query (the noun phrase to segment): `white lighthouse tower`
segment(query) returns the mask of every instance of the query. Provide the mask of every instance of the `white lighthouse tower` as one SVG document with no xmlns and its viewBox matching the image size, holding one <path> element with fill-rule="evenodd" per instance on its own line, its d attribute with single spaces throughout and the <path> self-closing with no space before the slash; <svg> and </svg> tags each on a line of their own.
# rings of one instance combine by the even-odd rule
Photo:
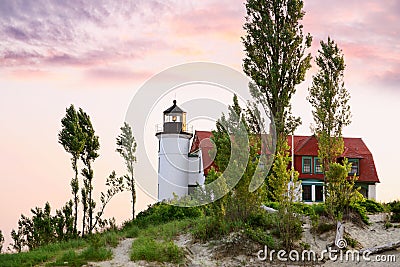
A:
<svg viewBox="0 0 400 267">
<path fill-rule="evenodd" d="M 158 164 L 158 197 L 159 201 L 168 199 L 172 199 L 174 194 L 180 197 L 188 195 L 189 160 L 190 139 L 192 138 L 192 134 L 188 129 L 186 122 L 186 112 L 177 106 L 175 99 L 172 106 L 163 112 L 163 123 L 162 127 L 157 127 L 156 137 L 159 139 Z"/>
</svg>

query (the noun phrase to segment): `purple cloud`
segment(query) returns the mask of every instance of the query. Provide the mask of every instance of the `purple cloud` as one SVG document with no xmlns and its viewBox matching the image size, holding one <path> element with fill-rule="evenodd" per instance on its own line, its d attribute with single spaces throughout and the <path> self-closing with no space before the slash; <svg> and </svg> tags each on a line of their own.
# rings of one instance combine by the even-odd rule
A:
<svg viewBox="0 0 400 267">
<path fill-rule="evenodd" d="M 150 40 L 144 33 L 162 18 L 162 14 L 168 10 L 167 1 L 156 0 L 116 1 L 98 0 L 94 1 L 78 0 L 65 1 L 59 0 L 52 1 L 42 0 L 33 1 L 27 0 L 4 0 L 0 6 L 0 33 L 3 37 L 0 41 L 0 66 L 4 67 L 31 64 L 39 65 L 44 64 L 86 65 L 100 61 L 135 58 L 137 53 L 131 51 L 146 51 L 150 43 L 157 43 L 158 39 Z M 149 21 L 148 23 L 140 25 L 143 20 Z M 19 58 L 11 61 L 11 56 Z M 135 46 L 131 46 L 134 42 Z"/>
</svg>

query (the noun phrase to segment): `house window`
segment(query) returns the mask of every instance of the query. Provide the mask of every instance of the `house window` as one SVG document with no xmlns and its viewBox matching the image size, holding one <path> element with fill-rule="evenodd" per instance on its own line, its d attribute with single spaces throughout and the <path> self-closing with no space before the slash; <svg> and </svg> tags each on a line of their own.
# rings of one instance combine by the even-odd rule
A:
<svg viewBox="0 0 400 267">
<path fill-rule="evenodd" d="M 319 174 L 323 173 L 322 168 L 322 164 L 319 158 L 315 157 L 317 158 L 314 158 L 314 172 L 317 174 Z"/>
<path fill-rule="evenodd" d="M 311 173 L 312 167 L 312 157 L 303 157 L 302 160 L 302 173 Z"/>
<path fill-rule="evenodd" d="M 324 201 L 323 200 L 323 186 L 321 185 L 315 185 L 315 201 L 320 202 Z"/>
<path fill-rule="evenodd" d="M 359 175 L 359 160 L 357 159 L 349 159 L 348 162 L 351 163 L 351 169 L 349 173 L 350 176 Z"/>
<path fill-rule="evenodd" d="M 312 198 L 311 185 L 302 185 L 302 197 L 303 201 L 312 201 Z"/>
</svg>

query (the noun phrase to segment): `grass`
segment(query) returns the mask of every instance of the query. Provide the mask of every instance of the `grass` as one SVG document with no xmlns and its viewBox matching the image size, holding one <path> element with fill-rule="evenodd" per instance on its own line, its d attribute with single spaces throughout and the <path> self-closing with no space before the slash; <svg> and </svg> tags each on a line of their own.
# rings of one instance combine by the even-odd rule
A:
<svg viewBox="0 0 400 267">
<path fill-rule="evenodd" d="M 183 220 L 177 220 L 162 224 L 152 225 L 142 228 L 132 225 L 128 226 L 124 231 L 125 236 L 132 236 L 138 238 L 132 243 L 131 260 L 144 260 L 152 262 L 170 262 L 178 264 L 183 262 L 185 253 L 184 253 L 183 249 L 174 244 L 173 239 L 180 234 L 188 230 L 193 224 L 194 219 L 187 219 Z"/>
<path fill-rule="evenodd" d="M 18 267 L 33 266 L 44 263 L 48 266 L 81 266 L 85 264 L 89 261 L 102 261 L 112 258 L 112 251 L 107 247 L 114 247 L 118 245 L 120 236 L 116 231 L 109 231 L 101 234 L 95 234 L 85 239 L 78 239 L 46 245 L 28 252 L 24 252 L 11 254 L 0 254 L 0 267 Z"/>
<path fill-rule="evenodd" d="M 87 246 L 87 241 L 80 239 L 78 240 L 72 240 L 67 242 L 63 242 L 47 245 L 37 249 L 28 252 L 24 252 L 12 254 L 0 254 L 0 266 L 5 267 L 17 267 L 34 266 L 42 263 L 47 262 L 57 257 L 62 256 L 63 252 L 66 251 L 77 250 Z"/>
<path fill-rule="evenodd" d="M 103 247 L 96 247 L 90 246 L 79 253 L 73 250 L 70 250 L 66 252 L 60 257 L 53 262 L 48 263 L 46 266 L 81 266 L 86 264 L 90 261 L 102 261 L 107 260 L 112 258 L 112 253 L 110 249 Z"/>
<path fill-rule="evenodd" d="M 184 253 L 183 249 L 179 247 L 172 241 L 159 241 L 155 240 L 150 237 L 143 236 L 138 238 L 133 242 L 131 256 L 131 260 L 135 261 L 138 260 L 144 260 L 152 262 L 163 262 L 182 263 L 184 259 Z"/>
</svg>

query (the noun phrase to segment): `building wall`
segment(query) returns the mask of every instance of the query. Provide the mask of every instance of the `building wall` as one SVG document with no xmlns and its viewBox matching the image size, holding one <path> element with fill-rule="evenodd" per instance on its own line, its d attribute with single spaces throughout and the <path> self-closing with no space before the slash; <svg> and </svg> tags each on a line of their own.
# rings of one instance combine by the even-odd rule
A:
<svg viewBox="0 0 400 267">
<path fill-rule="evenodd" d="M 172 199 L 175 193 L 179 198 L 188 194 L 189 161 L 188 159 L 190 135 L 180 134 L 161 134 L 157 136 L 159 139 L 159 147 L 158 186 L 158 200 Z"/>
<path fill-rule="evenodd" d="M 368 197 L 369 199 L 376 200 L 376 184 L 372 184 L 374 185 L 368 185 Z"/>
<path fill-rule="evenodd" d="M 200 184 L 198 185 L 203 185 L 205 181 L 204 170 L 202 156 L 202 152 L 200 149 L 197 154 L 197 156 L 193 156 L 189 157 L 189 173 L 188 184 L 191 185 L 195 185 Z"/>
</svg>

